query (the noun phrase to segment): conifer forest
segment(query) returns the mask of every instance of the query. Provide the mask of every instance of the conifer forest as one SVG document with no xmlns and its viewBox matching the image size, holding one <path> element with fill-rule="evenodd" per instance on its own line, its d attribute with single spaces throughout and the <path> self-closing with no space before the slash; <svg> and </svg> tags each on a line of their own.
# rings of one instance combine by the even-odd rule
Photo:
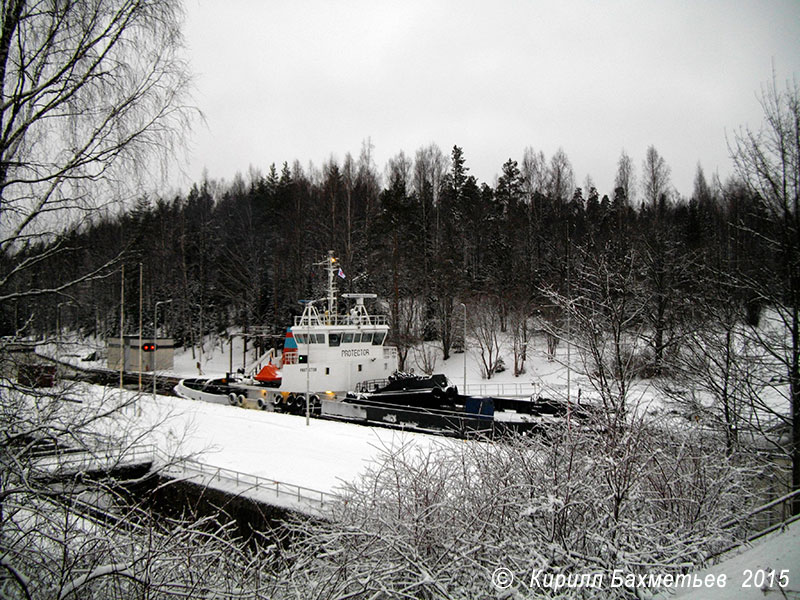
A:
<svg viewBox="0 0 800 600">
<path fill-rule="evenodd" d="M 757 94 L 760 125 L 729 124 L 730 175 L 707 174 L 699 160 L 691 189 L 677 189 L 657 139 L 640 155 L 609 148 L 617 156 L 611 190 L 576 170 L 563 147 L 548 155 L 536 146 L 499 164 L 493 181 L 479 181 L 469 160 L 485 151 L 455 139 L 402 150 L 378 165 L 370 137 L 357 152 L 315 164 L 304 155 L 252 166 L 229 181 L 204 176 L 173 192 L 143 191 L 166 189 L 168 168 L 181 161 L 192 128 L 202 115 L 192 99 L 192 74 L 183 43 L 184 7 L 171 0 L 0 0 L 0 598 L 669 598 L 682 585 L 737 598 L 729 557 L 758 557 L 752 566 L 763 584 L 752 588 L 800 598 L 797 565 L 783 564 L 800 552 L 800 86 L 773 73 Z M 283 12 L 291 41 L 273 40 L 258 21 L 258 43 L 286 56 L 261 61 L 292 72 L 306 48 L 292 38 L 341 15 L 320 4 L 320 16 Z M 236 339 L 270 362 L 232 374 L 183 373 Z M 514 398 L 467 390 L 467 358 L 473 362 L 475 385 L 502 378 L 526 383 Z M 456 53 L 439 36 L 473 13 L 431 15 L 432 48 L 446 48 L 449 67 Z M 323 317 L 310 302 L 324 298 L 331 281 L 357 305 Z M 464 362 L 461 392 L 435 366 L 457 355 Z M 651 93 L 681 85 L 685 63 L 661 76 Z M 522 49 L 538 57 L 528 28 L 541 22 L 514 23 Z M 383 28 L 390 19 L 368 2 L 343 25 L 372 15 Z M 156 336 L 175 340 L 168 367 L 160 367 Z M 469 75 L 516 52 L 466 61 Z M 651 31 L 664 31 L 659 3 L 646 6 Z M 307 80 L 333 60 L 312 55 Z M 390 72 L 368 38 L 372 69 Z M 782 16 L 797 8 L 763 6 L 752 13 Z M 138 369 L 123 373 L 137 333 Z M 225 88 L 226 117 L 244 115 Z M 241 25 L 253 7 L 224 8 Z M 287 326 L 305 327 L 301 354 Z M 119 339 L 116 371 L 110 365 L 110 340 Z M 197 3 L 186 8 L 195 28 L 201 12 Z M 280 121 L 278 94 L 266 119 Z M 326 89 L 341 72 L 311 82 Z M 606 11 L 585 3 L 579 17 Z M 413 53 L 392 51 L 406 68 Z M 225 51 L 203 37 L 200 50 Z M 709 92 L 715 111 L 727 95 Z M 227 452 L 234 465 L 209 463 Z M 332 466 L 353 468 L 347 481 Z M 343 374 L 341 388 L 322 386 Z M 397 100 L 431 95 L 425 88 Z M 237 61 L 217 61 L 233 74 Z M 717 565 L 709 581 L 699 570 Z"/>
</svg>

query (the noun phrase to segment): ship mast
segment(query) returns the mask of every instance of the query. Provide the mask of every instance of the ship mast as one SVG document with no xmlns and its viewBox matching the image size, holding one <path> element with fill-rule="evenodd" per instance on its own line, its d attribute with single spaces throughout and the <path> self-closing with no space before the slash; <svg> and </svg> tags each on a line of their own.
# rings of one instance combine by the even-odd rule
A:
<svg viewBox="0 0 800 600">
<path fill-rule="evenodd" d="M 336 277 L 338 273 L 338 264 L 333 251 L 329 249 L 326 267 L 328 274 L 328 290 L 327 301 L 328 305 L 327 310 L 329 318 L 337 314 L 337 296 Z"/>
</svg>

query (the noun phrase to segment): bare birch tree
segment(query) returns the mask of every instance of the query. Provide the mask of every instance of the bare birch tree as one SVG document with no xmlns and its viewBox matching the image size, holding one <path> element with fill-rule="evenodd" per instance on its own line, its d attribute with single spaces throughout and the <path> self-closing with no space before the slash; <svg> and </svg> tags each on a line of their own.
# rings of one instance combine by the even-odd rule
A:
<svg viewBox="0 0 800 600">
<path fill-rule="evenodd" d="M 11 281 L 67 248 L 54 240 L 59 232 L 81 224 L 115 203 L 142 193 L 137 184 L 165 170 L 193 114 L 186 104 L 189 81 L 188 70 L 181 56 L 181 4 L 165 0 L 68 0 L 64 2 L 6 0 L 1 3 L 2 25 L 0 32 L 0 254 L 4 259 L 40 240 L 47 249 L 12 262 L 0 272 L 0 302 L 47 291 L 58 292 L 72 281 L 43 290 L 24 286 L 11 288 Z M 79 280 L 93 276 L 96 272 L 83 274 Z"/>
<path fill-rule="evenodd" d="M 551 158 L 548 173 L 548 181 L 547 186 L 548 194 L 553 201 L 559 203 L 566 203 L 572 196 L 575 185 L 574 171 L 567 155 L 563 148 L 559 148 Z"/>
<path fill-rule="evenodd" d="M 635 171 L 632 159 L 623 148 L 618 163 L 617 172 L 615 176 L 615 189 L 623 189 L 623 196 L 628 204 L 632 204 L 635 198 Z"/>
<path fill-rule="evenodd" d="M 642 179 L 641 183 L 644 200 L 650 208 L 656 208 L 662 199 L 666 199 L 670 191 L 670 177 L 671 171 L 665 160 L 658 152 L 654 146 L 650 146 L 647 150 L 645 159 L 642 168 Z"/>
</svg>

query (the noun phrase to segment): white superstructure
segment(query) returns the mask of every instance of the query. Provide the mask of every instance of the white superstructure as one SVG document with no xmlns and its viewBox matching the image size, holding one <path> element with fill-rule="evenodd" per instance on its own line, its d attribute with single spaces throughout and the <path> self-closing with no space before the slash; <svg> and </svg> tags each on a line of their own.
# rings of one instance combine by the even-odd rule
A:
<svg viewBox="0 0 800 600">
<path fill-rule="evenodd" d="M 351 304 L 343 313 L 339 313 L 336 281 L 343 275 L 334 254 L 330 252 L 323 264 L 328 275 L 327 296 L 320 300 L 303 301 L 303 314 L 294 318 L 294 323 L 287 331 L 282 352 L 270 351 L 255 362 L 245 377 L 225 380 L 215 379 L 215 383 L 223 382 L 220 389 L 228 388 L 217 400 L 225 400 L 242 405 L 249 401 L 257 402 L 259 407 L 269 409 L 279 405 L 290 410 L 298 410 L 307 393 L 315 403 L 322 399 L 335 399 L 354 389 L 358 383 L 369 380 L 386 379 L 397 370 L 397 349 L 385 345 L 389 330 L 387 316 L 368 313 L 364 300 L 377 298 L 375 294 L 342 294 L 341 298 Z M 209 400 L 207 380 L 186 379 L 175 388 L 179 394 L 187 398 Z"/>
<path fill-rule="evenodd" d="M 369 294 L 344 294 L 343 298 L 353 298 L 356 304 L 347 314 L 341 315 L 327 311 L 321 313 L 312 303 L 307 304 L 302 315 L 296 318 L 291 332 L 297 348 L 296 353 L 284 350 L 281 369 L 282 378 L 280 390 L 291 392 L 305 390 L 308 386 L 311 390 L 339 393 L 354 389 L 355 385 L 364 380 L 386 378 L 398 368 L 396 348 L 384 346 L 389 330 L 385 315 L 370 315 L 365 308 L 364 299 L 376 297 Z"/>
</svg>

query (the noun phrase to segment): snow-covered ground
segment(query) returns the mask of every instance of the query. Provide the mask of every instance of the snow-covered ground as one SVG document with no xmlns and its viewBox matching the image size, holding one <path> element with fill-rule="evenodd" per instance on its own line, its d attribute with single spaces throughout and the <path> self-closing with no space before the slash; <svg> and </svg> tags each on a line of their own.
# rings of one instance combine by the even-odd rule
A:
<svg viewBox="0 0 800 600">
<path fill-rule="evenodd" d="M 425 447 L 454 442 L 440 437 L 312 419 L 308 425 L 303 417 L 259 411 L 161 396 L 154 397 L 145 393 L 139 398 L 137 410 L 128 410 L 129 425 L 144 431 L 153 428 L 144 441 L 154 442 L 167 452 L 194 455 L 204 463 L 326 492 L 333 492 L 344 483 L 355 480 L 368 464 L 384 452 L 405 443 Z M 691 599 L 740 598 L 760 598 L 769 593 L 777 597 L 800 598 L 800 523 L 795 523 L 784 531 L 773 534 L 752 545 L 731 553 L 724 561 L 700 573 L 698 577 L 726 574 L 726 585 L 678 590 L 678 597 Z M 489 380 L 482 378 L 479 351 L 472 346 L 465 354 L 455 354 L 446 362 L 438 358 L 434 371 L 445 374 L 463 390 L 465 357 L 467 393 L 496 393 L 500 390 L 532 390 L 547 395 L 565 397 L 569 377 L 571 398 L 576 399 L 579 388 L 585 399 L 593 397 L 588 379 L 565 367 L 567 350 L 563 343 L 558 349 L 556 361 L 547 361 L 544 340 L 536 340 L 530 352 L 525 374 L 515 378 L 510 367 L 513 357 L 508 349 L 502 352 L 508 369 Z M 229 370 L 229 351 L 227 343 L 209 344 L 202 356 L 185 349 L 175 353 L 173 369 L 166 374 L 177 376 L 198 376 L 198 362 L 203 375 L 222 375 Z M 659 408 L 658 392 L 649 381 L 636 381 L 630 400 Z M 92 349 L 77 343 L 68 351 L 54 352 L 55 348 L 41 349 L 52 355 L 56 354 L 87 366 L 105 366 L 104 362 L 88 363 L 80 360 Z M 744 587 L 749 568 L 752 585 L 759 569 L 779 583 L 789 582 L 783 589 L 761 590 L 765 586 Z M 241 341 L 237 338 L 233 352 L 235 369 L 242 365 Z M 410 366 L 414 366 L 413 353 L 409 358 Z M 573 349 L 573 361 L 580 360 Z M 250 352 L 248 361 L 256 357 Z M 779 579 L 783 571 L 787 579 Z"/>
<path fill-rule="evenodd" d="M 155 442 L 166 452 L 197 456 L 198 460 L 216 466 L 325 492 L 333 492 L 344 482 L 354 481 L 363 470 L 367 462 L 372 461 L 383 451 L 401 444 L 413 444 L 428 447 L 449 442 L 441 437 L 314 419 L 307 424 L 304 417 L 260 411 L 170 397 L 145 395 L 141 400 L 141 415 L 135 417 L 144 431 L 155 426 L 147 441 Z"/>
</svg>

